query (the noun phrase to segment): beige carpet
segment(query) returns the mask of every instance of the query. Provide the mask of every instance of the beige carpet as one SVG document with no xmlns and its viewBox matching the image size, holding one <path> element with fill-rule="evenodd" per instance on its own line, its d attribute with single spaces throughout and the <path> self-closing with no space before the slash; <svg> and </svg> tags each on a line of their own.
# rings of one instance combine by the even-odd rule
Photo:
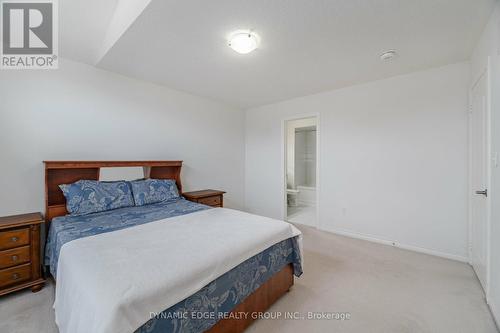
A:
<svg viewBox="0 0 500 333">
<path fill-rule="evenodd" d="M 255 322 L 247 331 L 252 333 L 263 332 L 382 332 L 493 333 L 497 331 L 484 299 L 478 282 L 471 268 L 465 264 L 394 248 L 339 236 L 309 228 L 298 226 L 304 233 L 305 254 L 304 275 L 298 279 L 291 291 L 270 309 L 271 313 L 298 312 L 295 317 L 307 316 L 308 312 L 325 313 L 350 313 L 350 320 L 306 320 L 299 319 L 279 320 L 265 319 Z M 0 298 L 0 332 L 31 332 L 49 333 L 57 332 L 51 307 L 53 299 L 53 286 L 49 285 L 36 295 L 27 291 Z"/>
</svg>

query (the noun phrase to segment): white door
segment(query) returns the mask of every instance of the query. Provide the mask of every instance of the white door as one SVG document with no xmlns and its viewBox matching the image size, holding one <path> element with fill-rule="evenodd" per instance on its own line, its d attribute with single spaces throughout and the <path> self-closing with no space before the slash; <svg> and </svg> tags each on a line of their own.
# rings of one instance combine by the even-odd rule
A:
<svg viewBox="0 0 500 333">
<path fill-rule="evenodd" d="M 488 76 L 486 72 L 473 87 L 471 93 L 471 164 L 471 192 L 472 197 L 471 204 L 471 263 L 485 291 L 487 290 L 487 222 L 488 215 L 487 211 L 488 207 L 487 202 L 487 186 L 488 168 L 487 140 L 488 130 L 487 126 L 488 120 L 488 95 L 487 83 Z"/>
</svg>

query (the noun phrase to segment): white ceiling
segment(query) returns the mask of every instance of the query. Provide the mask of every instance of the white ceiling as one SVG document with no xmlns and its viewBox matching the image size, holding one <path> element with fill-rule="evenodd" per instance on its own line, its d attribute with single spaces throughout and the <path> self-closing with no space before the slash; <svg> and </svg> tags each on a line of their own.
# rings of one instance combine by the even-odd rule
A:
<svg viewBox="0 0 500 333">
<path fill-rule="evenodd" d="M 59 38 L 60 56 L 90 64 L 94 64 L 98 61 L 97 56 L 104 40 L 104 33 L 107 29 L 112 18 L 119 0 L 63 0 L 59 2 Z"/>
<path fill-rule="evenodd" d="M 246 108 L 424 69 L 467 60 L 485 25 L 496 1 L 490 0 L 256 0 L 249 1 L 236 0 L 152 0 L 142 12 L 135 15 L 136 19 L 105 54 L 97 57 L 95 63 L 102 68 L 224 102 L 242 108 Z M 236 29 L 252 29 L 262 37 L 259 49 L 247 55 L 239 55 L 227 46 L 227 35 Z M 388 49 L 396 49 L 400 57 L 388 63 L 381 62 L 378 55 Z M 100 3 L 113 3 L 113 0 L 107 0 Z"/>
</svg>

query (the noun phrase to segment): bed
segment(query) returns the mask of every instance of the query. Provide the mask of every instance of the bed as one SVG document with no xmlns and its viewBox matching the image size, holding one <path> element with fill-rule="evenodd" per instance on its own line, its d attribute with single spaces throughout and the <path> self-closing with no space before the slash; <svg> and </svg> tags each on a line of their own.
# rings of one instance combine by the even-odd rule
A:
<svg viewBox="0 0 500 333">
<path fill-rule="evenodd" d="M 301 248 L 301 233 L 288 223 L 225 208 L 213 208 L 179 198 L 175 200 L 136 207 L 128 207 L 80 216 L 68 215 L 64 196 L 58 186 L 83 179 L 98 180 L 100 168 L 142 166 L 145 178 L 174 179 L 180 193 L 183 188 L 180 179 L 182 161 L 142 161 L 138 162 L 45 162 L 46 186 L 46 214 L 48 234 L 45 252 L 45 262 L 56 283 L 56 296 L 54 305 L 57 323 L 61 332 L 149 332 L 240 332 L 293 286 L 293 275 L 300 276 L 302 272 Z"/>
</svg>

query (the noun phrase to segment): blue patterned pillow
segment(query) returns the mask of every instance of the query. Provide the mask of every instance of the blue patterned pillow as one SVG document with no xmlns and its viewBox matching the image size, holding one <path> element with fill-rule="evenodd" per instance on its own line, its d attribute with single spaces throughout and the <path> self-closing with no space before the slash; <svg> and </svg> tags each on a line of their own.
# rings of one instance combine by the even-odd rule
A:
<svg viewBox="0 0 500 333">
<path fill-rule="evenodd" d="M 136 206 L 141 206 L 166 201 L 178 199 L 179 195 L 175 180 L 169 179 L 147 179 L 143 180 L 139 180 L 130 182 L 132 189 L 134 201 Z"/>
<path fill-rule="evenodd" d="M 68 212 L 72 215 L 84 215 L 99 212 L 111 210 L 124 207 L 134 206 L 134 201 L 129 183 L 125 181 L 102 182 L 91 180 L 80 180 L 74 183 L 59 185 L 66 199 L 66 207 Z"/>
</svg>

